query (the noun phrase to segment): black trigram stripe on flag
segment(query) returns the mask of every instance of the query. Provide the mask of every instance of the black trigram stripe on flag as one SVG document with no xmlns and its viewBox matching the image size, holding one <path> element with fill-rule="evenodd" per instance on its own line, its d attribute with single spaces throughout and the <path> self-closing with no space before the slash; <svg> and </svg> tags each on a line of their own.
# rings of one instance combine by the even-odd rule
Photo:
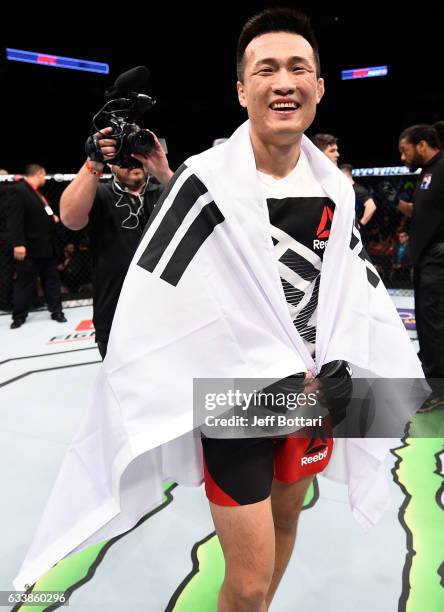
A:
<svg viewBox="0 0 444 612">
<path fill-rule="evenodd" d="M 350 243 L 350 249 L 353 250 L 359 242 L 359 240 L 355 235 L 352 231 L 352 233 Z"/>
<path fill-rule="evenodd" d="M 369 282 L 372 286 L 376 288 L 380 281 L 379 276 L 374 272 L 367 266 L 367 277 Z M 363 246 L 362 248 L 358 255 L 363 261 L 367 262 L 372 265 L 373 265 L 371 260 L 365 248 Z"/>
<path fill-rule="evenodd" d="M 149 272 L 153 272 L 165 250 L 188 213 L 194 205 L 197 200 L 208 191 L 201 181 L 195 175 L 191 175 L 184 183 L 178 192 L 170 208 L 166 213 L 159 226 L 152 236 L 143 253 L 138 263 L 142 267 Z M 185 164 L 181 168 L 186 169 Z M 169 192 L 172 191 L 169 184 Z"/>
<path fill-rule="evenodd" d="M 369 266 L 369 265 L 373 266 L 371 259 L 368 254 L 365 248 L 362 245 L 357 257 L 363 260 L 366 266 L 366 271 L 368 282 L 375 288 L 377 287 L 380 281 L 379 277 Z M 359 231 L 357 222 L 355 222 L 352 228 L 352 231 L 350 243 L 350 249 L 353 250 L 360 242 L 359 238 L 357 237 L 353 231 L 354 227 Z"/>
<path fill-rule="evenodd" d="M 380 281 L 380 279 L 378 275 L 374 273 L 371 269 L 367 268 L 367 278 L 369 282 L 372 286 L 376 288 Z"/>
<path fill-rule="evenodd" d="M 358 254 L 358 255 L 363 261 L 367 261 L 370 263 L 372 263 L 370 258 L 365 248 L 363 246 Z"/>
<path fill-rule="evenodd" d="M 150 227 L 160 211 L 165 200 L 169 195 L 172 189 L 181 175 L 187 168 L 186 164 L 182 164 L 174 174 L 163 191 L 159 199 L 156 203 L 153 211 L 149 217 L 149 219 L 144 229 L 143 233 L 141 241 L 145 235 L 147 231 Z"/>
<path fill-rule="evenodd" d="M 213 201 L 204 207 L 189 228 L 179 243 L 164 270 L 160 278 L 174 286 L 177 285 L 186 269 L 204 242 L 211 234 L 216 226 L 224 221 L 224 216 Z"/>
<path fill-rule="evenodd" d="M 145 248 L 137 264 L 152 274 L 185 218 L 200 198 L 208 193 L 207 187 L 194 175 L 190 175 L 183 183 L 166 213 Z M 224 217 L 215 203 L 211 202 L 204 206 L 181 239 L 163 270 L 161 278 L 170 284 L 176 286 L 199 249 L 218 224 L 224 221 Z M 156 212 L 157 215 L 163 203 L 170 193 L 174 185 L 187 167 L 182 165 L 171 180 Z"/>
</svg>

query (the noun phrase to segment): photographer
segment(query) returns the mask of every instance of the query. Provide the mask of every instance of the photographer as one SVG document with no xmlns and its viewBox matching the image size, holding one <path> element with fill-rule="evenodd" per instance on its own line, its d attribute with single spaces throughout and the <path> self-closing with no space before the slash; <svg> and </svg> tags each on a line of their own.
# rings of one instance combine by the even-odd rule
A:
<svg viewBox="0 0 444 612">
<path fill-rule="evenodd" d="M 106 127 L 92 137 L 96 145 L 96 151 L 88 157 L 76 177 L 63 193 L 60 204 L 61 218 L 66 227 L 73 230 L 84 229 L 89 223 L 93 266 L 93 320 L 96 331 L 96 339 L 101 356 L 105 357 L 112 320 L 125 276 L 142 234 L 147 221 L 172 173 L 161 145 L 153 133 L 154 147 L 149 155 L 133 154 L 134 165 L 124 168 L 110 163 L 116 155 L 116 141 L 112 137 L 112 127 Z M 114 177 L 111 182 L 100 183 L 105 163 L 109 165 Z"/>
</svg>

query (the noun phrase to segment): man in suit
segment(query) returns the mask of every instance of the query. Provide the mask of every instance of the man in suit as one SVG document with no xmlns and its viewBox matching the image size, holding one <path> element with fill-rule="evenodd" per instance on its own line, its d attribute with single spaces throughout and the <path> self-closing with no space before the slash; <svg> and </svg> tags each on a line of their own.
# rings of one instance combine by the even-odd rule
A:
<svg viewBox="0 0 444 612">
<path fill-rule="evenodd" d="M 7 181 L 0 181 L 0 310 L 8 310 L 11 308 L 12 296 L 12 291 L 14 268 L 14 263 L 8 228 L 8 195 L 10 186 Z M 0 169 L 0 175 L 4 176 L 10 174 L 4 169 Z"/>
<path fill-rule="evenodd" d="M 16 260 L 16 274 L 13 293 L 13 320 L 11 324 L 12 329 L 19 328 L 26 320 L 35 290 L 37 279 L 40 275 L 44 293 L 52 319 L 60 323 L 66 322 L 61 303 L 60 281 L 54 256 L 53 235 L 55 226 L 59 221 L 45 197 L 39 190 L 46 182 L 46 170 L 38 164 L 31 164 L 26 167 L 24 179 L 18 182 L 11 190 L 9 197 L 9 227 L 14 259 Z"/>
</svg>

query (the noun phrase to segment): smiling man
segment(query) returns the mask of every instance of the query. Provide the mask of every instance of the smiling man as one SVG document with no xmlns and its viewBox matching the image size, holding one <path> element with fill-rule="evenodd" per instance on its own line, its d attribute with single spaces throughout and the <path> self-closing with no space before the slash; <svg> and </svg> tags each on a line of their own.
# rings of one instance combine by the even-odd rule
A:
<svg viewBox="0 0 444 612">
<path fill-rule="evenodd" d="M 218 612 L 266 612 L 286 568 L 294 546 L 298 516 L 313 476 L 328 466 L 327 472 L 335 480 L 347 479 L 353 516 L 366 528 L 374 524 L 388 504 L 384 486 L 384 459 L 391 442 L 384 440 L 335 440 L 336 458 L 330 462 L 333 445 L 331 430 L 308 432 L 307 438 L 267 431 L 247 437 L 244 430 L 200 438 L 206 413 L 199 389 L 218 393 L 219 380 L 254 380 L 254 388 L 269 388 L 268 380 L 277 381 L 274 390 L 288 394 L 319 389 L 329 403 L 326 376 L 332 378 L 338 392 L 329 407 L 348 401 L 350 374 L 347 362 L 364 377 L 420 378 L 423 374 L 407 333 L 374 267 L 369 261 L 355 223 L 354 191 L 345 176 L 304 136 L 323 94 L 316 42 L 307 17 L 288 9 L 271 9 L 254 16 L 243 28 L 238 45 L 238 96 L 249 117 L 226 142 L 187 159 L 169 181 L 133 257 L 120 294 L 107 353 L 95 387 L 94 400 L 69 449 L 33 544 L 14 583 L 18 587 L 31 584 L 65 555 L 123 533 L 163 501 L 163 481 L 195 486 L 203 481 L 225 560 L 225 575 L 218 602 Z M 294 410 L 285 398 L 284 406 L 277 395 L 272 415 Z"/>
<path fill-rule="evenodd" d="M 275 260 L 291 319 L 310 355 L 315 356 L 317 308 L 323 256 L 328 242 L 335 206 L 313 174 L 307 157 L 301 148 L 302 135 L 314 120 L 316 108 L 324 93 L 317 43 L 308 18 L 302 14 L 289 9 L 270 9 L 258 14 L 246 23 L 239 38 L 237 54 L 237 87 L 239 102 L 248 111 L 251 140 L 258 178 L 268 206 Z M 226 574 L 219 598 L 219 611 L 267 611 L 289 561 L 294 545 L 298 518 L 306 492 L 316 473 L 321 472 L 329 462 L 333 445 L 332 439 L 276 438 L 261 439 L 202 439 L 206 469 L 205 482 L 213 518 L 225 557 Z M 309 461 L 311 452 L 322 449 L 318 462 Z"/>
</svg>

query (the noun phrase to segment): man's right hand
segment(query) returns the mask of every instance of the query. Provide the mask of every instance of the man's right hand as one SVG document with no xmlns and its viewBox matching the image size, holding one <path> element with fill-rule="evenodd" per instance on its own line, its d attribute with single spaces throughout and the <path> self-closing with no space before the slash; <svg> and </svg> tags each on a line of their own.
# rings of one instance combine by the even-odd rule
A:
<svg viewBox="0 0 444 612">
<path fill-rule="evenodd" d="M 16 246 L 18 247 L 14 247 L 13 253 L 14 259 L 19 260 L 24 260 L 26 256 L 26 247 L 24 246 Z"/>
<path fill-rule="evenodd" d="M 103 170 L 104 164 L 111 160 L 115 157 L 116 153 L 116 147 L 117 143 L 115 139 L 107 138 L 108 135 L 112 134 L 113 130 L 111 127 L 107 127 L 96 133 L 93 136 L 104 160 L 104 163 L 90 159 L 91 166 L 95 169 L 99 171 Z"/>
<path fill-rule="evenodd" d="M 76 231 L 85 228 L 89 221 L 89 216 L 92 209 L 105 163 L 114 158 L 116 154 L 116 148 L 117 142 L 111 136 L 113 131 L 111 127 L 106 127 L 88 138 L 85 147 L 88 158 L 73 181 L 69 184 L 62 194 L 60 200 L 60 215 L 62 223 L 69 229 Z"/>
</svg>

